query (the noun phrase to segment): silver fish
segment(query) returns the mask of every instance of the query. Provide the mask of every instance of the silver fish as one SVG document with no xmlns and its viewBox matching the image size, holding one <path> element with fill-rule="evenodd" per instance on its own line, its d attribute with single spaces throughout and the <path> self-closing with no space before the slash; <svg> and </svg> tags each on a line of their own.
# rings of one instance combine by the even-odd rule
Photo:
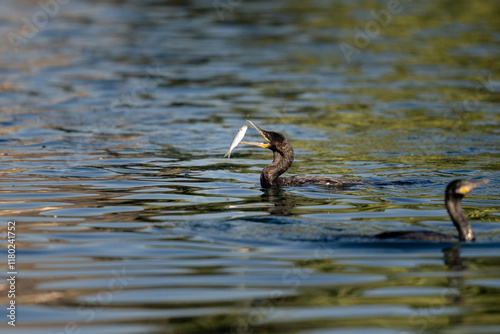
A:
<svg viewBox="0 0 500 334">
<path fill-rule="evenodd" d="M 228 151 L 224 156 L 225 158 L 227 155 L 229 160 L 230 156 L 230 155 L 232 151 L 242 140 L 243 139 L 248 128 L 248 127 L 246 124 L 239 129 L 235 135 Z"/>
</svg>

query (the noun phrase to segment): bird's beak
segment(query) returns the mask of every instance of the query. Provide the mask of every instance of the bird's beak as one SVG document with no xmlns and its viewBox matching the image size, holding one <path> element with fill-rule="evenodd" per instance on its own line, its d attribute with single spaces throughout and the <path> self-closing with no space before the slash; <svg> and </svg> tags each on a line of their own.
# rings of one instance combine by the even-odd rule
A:
<svg viewBox="0 0 500 334">
<path fill-rule="evenodd" d="M 468 193 L 474 189 L 478 187 L 488 183 L 490 179 L 484 178 L 476 181 L 468 181 L 467 184 L 463 185 L 459 188 L 457 192 L 464 195 Z"/>
<path fill-rule="evenodd" d="M 241 141 L 241 143 L 250 145 L 257 146 L 263 148 L 269 148 L 270 144 L 268 136 L 266 131 L 261 129 L 250 120 L 247 121 L 263 136 L 266 141 L 266 143 L 250 142 Z"/>
</svg>

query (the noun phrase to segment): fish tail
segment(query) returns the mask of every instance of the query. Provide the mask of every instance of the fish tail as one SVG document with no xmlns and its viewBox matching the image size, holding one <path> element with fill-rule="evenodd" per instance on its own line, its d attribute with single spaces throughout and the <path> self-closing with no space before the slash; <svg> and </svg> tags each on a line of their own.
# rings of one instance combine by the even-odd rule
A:
<svg viewBox="0 0 500 334">
<path fill-rule="evenodd" d="M 224 156 L 224 158 L 227 156 L 229 160 L 231 152 L 232 151 L 228 151 Z"/>
</svg>

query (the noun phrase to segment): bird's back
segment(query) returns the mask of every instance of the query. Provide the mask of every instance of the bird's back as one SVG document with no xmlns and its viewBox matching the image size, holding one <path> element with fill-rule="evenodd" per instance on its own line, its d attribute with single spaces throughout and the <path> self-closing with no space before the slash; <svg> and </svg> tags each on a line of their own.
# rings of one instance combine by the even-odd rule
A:
<svg viewBox="0 0 500 334">
<path fill-rule="evenodd" d="M 295 176 L 281 177 L 277 180 L 279 181 L 279 186 L 296 186 L 309 185 L 317 185 L 329 187 L 345 187 L 362 184 L 366 184 L 368 181 L 354 179 L 350 179 L 335 177 L 324 176 L 310 175 L 299 175 Z"/>
</svg>

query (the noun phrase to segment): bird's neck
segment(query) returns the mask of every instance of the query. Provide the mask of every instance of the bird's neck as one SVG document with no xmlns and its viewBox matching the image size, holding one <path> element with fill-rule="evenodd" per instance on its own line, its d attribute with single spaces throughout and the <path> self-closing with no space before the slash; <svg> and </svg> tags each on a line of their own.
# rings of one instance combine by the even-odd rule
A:
<svg viewBox="0 0 500 334">
<path fill-rule="evenodd" d="M 446 198 L 445 201 L 447 210 L 454 224 L 458 231 L 459 235 L 459 240 L 464 241 L 471 241 L 475 240 L 474 232 L 471 226 L 467 220 L 462 209 L 461 203 L 463 196 L 459 196 L 454 194 L 446 194 Z"/>
<path fill-rule="evenodd" d="M 281 175 L 292 165 L 294 157 L 294 153 L 293 148 L 290 144 L 286 143 L 282 149 L 273 151 L 274 155 L 273 162 L 264 168 L 261 174 L 260 182 L 262 187 L 266 188 L 268 187 L 279 186 L 279 176 Z"/>
</svg>

